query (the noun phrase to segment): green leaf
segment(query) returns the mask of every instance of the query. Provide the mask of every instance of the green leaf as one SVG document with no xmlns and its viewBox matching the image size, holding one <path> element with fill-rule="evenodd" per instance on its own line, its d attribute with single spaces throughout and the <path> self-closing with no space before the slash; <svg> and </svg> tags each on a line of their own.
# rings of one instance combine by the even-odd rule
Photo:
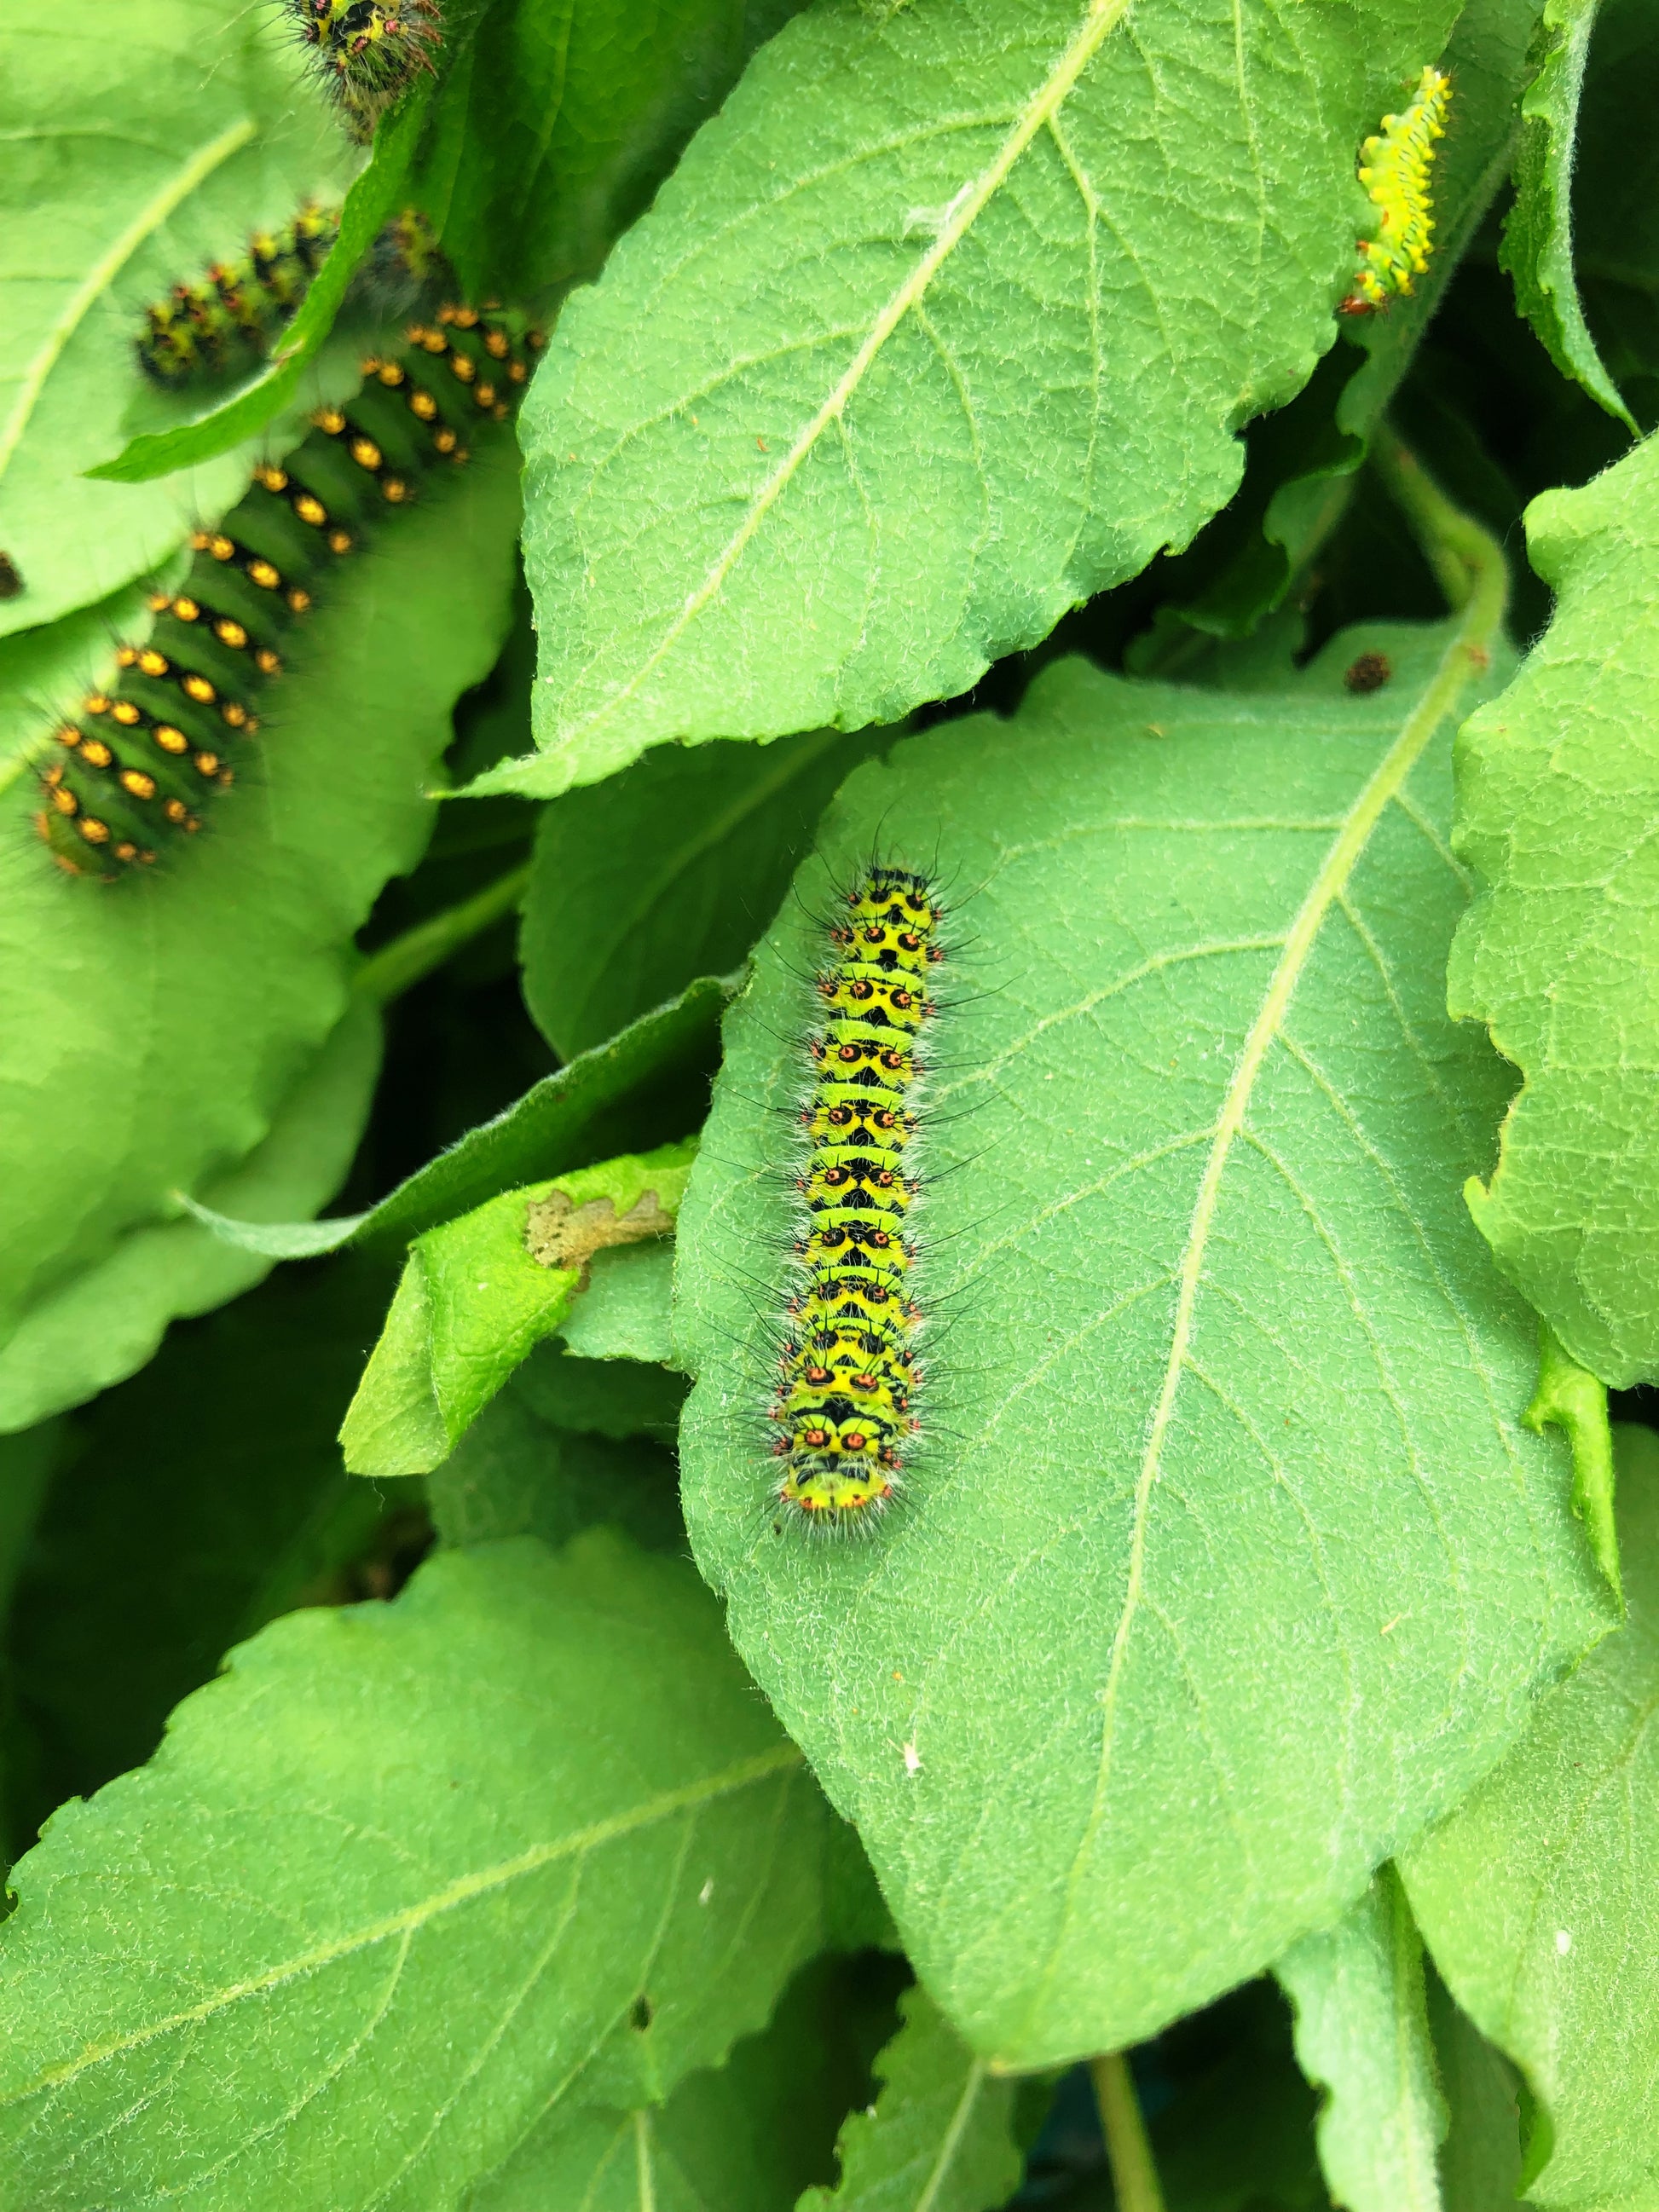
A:
<svg viewBox="0 0 1659 2212">
<path fill-rule="evenodd" d="M 1521 2191 L 1522 2161 L 1520 2116 L 1516 2072 L 1452 1999 L 1437 1974 L 1430 1974 L 1428 2002 L 1437 2074 L 1449 2115 L 1449 2129 L 1440 2150 L 1440 2172 L 1444 2212 L 1510 2212 Z"/>
<path fill-rule="evenodd" d="M 1615 1471 L 1606 1389 L 1597 1379 L 1568 1356 L 1546 1322 L 1540 1328 L 1540 1377 L 1534 1398 L 1523 1419 L 1536 1431 L 1549 1425 L 1559 1427 L 1570 1441 L 1574 1463 L 1573 1510 L 1583 1519 L 1594 1553 L 1615 1595 L 1622 1596 L 1614 1505 Z"/>
<path fill-rule="evenodd" d="M 307 371 L 329 337 L 352 277 L 384 226 L 398 212 L 429 95 L 423 83 L 414 89 L 377 133 L 373 156 L 346 193 L 337 239 L 265 370 L 222 404 L 161 432 L 145 432 L 132 439 L 118 455 L 84 472 L 94 479 L 123 483 L 141 483 L 199 465 L 258 435 L 276 416 L 301 401 Z"/>
<path fill-rule="evenodd" d="M 164 483 L 116 489 L 83 480 L 131 431 L 167 427 L 189 403 L 156 392 L 142 375 L 133 348 L 146 306 L 215 258 L 241 249 L 252 228 L 285 220 L 302 197 L 337 195 L 352 164 L 336 129 L 313 102 L 296 95 L 295 61 L 278 26 L 233 0 L 153 0 L 113 16 L 101 0 L 54 0 L 48 24 L 27 9 L 14 13 L 0 39 L 0 76 L 7 86 L 9 147 L 0 191 L 0 272 L 9 305 L 0 355 L 0 472 L 5 501 L 4 545 L 26 588 L 0 607 L 0 632 L 35 626 L 105 595 L 165 558 L 204 513 L 221 513 L 240 496 L 248 473 L 241 456 Z"/>
<path fill-rule="evenodd" d="M 1297 2009 L 1296 2046 L 1304 2072 L 1328 2093 L 1317 2124 L 1321 2160 L 1334 2201 L 1352 2212 L 1442 2212 L 1437 2148 L 1447 2131 L 1448 2111 L 1439 2090 L 1425 1996 L 1422 1942 L 1397 1874 L 1385 1866 L 1359 1900 L 1333 1927 L 1304 1938 L 1279 1960 L 1275 1971 Z"/>
<path fill-rule="evenodd" d="M 920 1973 L 975 2047 L 1019 2067 L 1127 2046 L 1263 1966 L 1354 1901 L 1377 1862 L 1466 1791 L 1517 1739 L 1534 1684 L 1560 1674 L 1607 1626 L 1613 1607 L 1570 1512 L 1567 1449 L 1520 1426 L 1536 1370 L 1533 1319 L 1496 1276 L 1456 1195 L 1467 1169 L 1486 1157 L 1507 1086 L 1502 1063 L 1443 1012 L 1443 961 L 1465 886 L 1448 849 L 1449 717 L 1472 667 L 1462 631 L 1348 632 L 1283 695 L 1225 696 L 1121 682 L 1073 660 L 1047 670 L 1012 724 L 981 716 L 908 741 L 851 780 L 727 1021 L 726 1060 L 678 1236 L 677 1334 L 696 1385 L 681 1432 L 687 1523 L 740 1650 L 869 1851 Z M 775 1538 L 763 1433 L 792 1222 L 781 1105 L 799 1097 L 818 942 L 811 918 L 880 842 L 958 888 L 969 951 L 940 1026 L 921 1299 L 950 1321 L 931 1370 L 910 1492 L 866 1545 L 821 1546 Z M 1341 674 L 1362 646 L 1389 655 L 1394 681 L 1369 699 L 1346 694 Z"/>
<path fill-rule="evenodd" d="M 435 1557 L 392 1604 L 301 1612 L 273 1625 L 237 1655 L 226 1678 L 185 1702 L 153 1765 L 61 1813 L 13 1878 L 19 1905 L 1 1931 L 0 2138 L 9 2186 L 44 2212 L 229 2190 L 241 2212 L 313 2203 L 446 2212 L 562 2101 L 629 2106 L 659 2098 L 764 2022 L 789 1975 L 818 1948 L 829 1820 L 822 1800 L 729 1650 L 716 1605 L 686 1563 L 641 1554 L 597 1531 L 554 1557 L 532 1539 Z"/>
<path fill-rule="evenodd" d="M 649 0 L 619 12 L 605 0 L 568 0 L 555 10 L 530 0 L 487 0 L 466 46 L 437 95 L 431 132 L 413 179 L 412 195 L 428 210 L 465 297 L 532 298 L 595 275 L 615 237 L 640 213 L 690 134 L 720 103 L 755 48 L 803 3 L 793 0 Z"/>
<path fill-rule="evenodd" d="M 1546 0 L 1535 54 L 1537 73 L 1521 105 L 1525 124 L 1516 165 L 1516 197 L 1505 223 L 1500 259 L 1513 278 L 1517 304 L 1561 372 L 1580 384 L 1605 410 L 1635 431 L 1635 422 L 1603 364 L 1584 318 L 1573 267 L 1571 188 L 1582 88 L 1599 0 Z"/>
<path fill-rule="evenodd" d="M 1535 569 L 1559 593 L 1554 621 L 1507 690 L 1473 718 L 1460 738 L 1455 848 L 1484 880 L 1452 950 L 1449 990 L 1454 1013 L 1480 1018 L 1525 1079 L 1505 1121 L 1496 1172 L 1469 1189 L 1470 1206 L 1502 1268 L 1540 1311 L 1572 1358 L 1611 1386 L 1659 1376 L 1659 1130 L 1651 1109 L 1659 1037 L 1650 976 L 1659 958 L 1659 911 L 1649 889 L 1655 851 L 1645 829 L 1659 807 L 1659 440 L 1652 438 L 1583 489 L 1547 493 L 1528 509 L 1528 551 Z"/>
<path fill-rule="evenodd" d="M 892 2002 L 881 2002 L 892 1969 L 880 1961 L 874 1977 L 846 1961 L 825 1958 L 798 1975 L 765 2032 L 739 2043 L 724 2068 L 690 2075 L 664 2106 L 627 2112 L 592 2108 L 558 2115 L 532 2135 L 471 2201 L 468 2212 L 549 2212 L 549 2208 L 580 2207 L 582 2212 L 790 2212 L 804 2186 L 833 2171 L 836 2127 L 850 2104 L 868 2095 L 871 2028 L 890 2023 Z"/>
<path fill-rule="evenodd" d="M 542 1417 L 557 1426 L 611 1437 L 647 1434 L 670 1443 L 677 1437 L 679 1410 L 688 1386 L 684 1376 L 655 1364 L 578 1357 L 550 1346 L 536 1348 L 518 1376 Z M 580 1300 L 571 1319 L 574 1328 L 583 1310 Z"/>
<path fill-rule="evenodd" d="M 558 1332 L 581 1299 L 595 1295 L 586 1280 L 598 1249 L 606 1243 L 671 1234 L 696 1150 L 696 1139 L 640 1157 L 628 1156 L 507 1194 L 421 1236 L 413 1244 L 385 1329 L 340 1430 L 348 1467 L 357 1474 L 392 1475 L 427 1472 L 440 1463 L 537 1342 Z M 621 1325 L 625 1334 L 638 1309 L 623 1277 L 618 1290 L 629 1311 Z"/>
<path fill-rule="evenodd" d="M 506 625 L 517 503 L 510 441 L 495 443 L 445 493 L 390 523 L 367 557 L 343 568 L 328 604 L 317 609 L 272 701 L 257 764 L 216 807 L 201 836 L 143 879 L 109 887 L 67 878 L 52 866 L 33 830 L 31 793 L 15 782 L 0 814 L 0 856 L 8 887 L 0 921 L 0 1029 L 7 1037 L 7 1108 L 0 1115 L 0 1188 L 5 1190 L 0 1340 L 10 1340 L 92 1268 L 120 1262 L 132 1239 L 179 1219 L 179 1193 L 196 1191 L 209 1206 L 283 1216 L 325 1201 L 344 1167 L 331 1151 L 268 1202 L 240 1200 L 228 1179 L 267 1137 L 347 1009 L 352 955 L 349 941 L 387 878 L 417 859 L 433 818 L 421 781 L 447 743 L 454 699 L 490 667 Z M 52 1404 L 67 1404 L 126 1373 L 93 1335 L 64 1355 L 51 1380 Z M 140 1358 L 170 1312 L 197 1310 L 216 1297 L 151 1268 L 161 1304 Z M 39 1369 L 19 1382 L 3 1419 L 27 1422 L 42 1409 Z M 210 1265 L 239 1289 L 258 1273 L 214 1252 Z M 193 1224 L 185 1243 L 192 1270 L 211 1246 Z"/>
<path fill-rule="evenodd" d="M 1522 2069 L 1544 2109 L 1553 2154 L 1524 2182 L 1528 2201 L 1541 2207 L 1635 2208 L 1653 2204 L 1659 2189 L 1659 2028 L 1653 1962 L 1659 1951 L 1659 1775 L 1651 1743 L 1650 1716 L 1659 1689 L 1659 1438 L 1644 1428 L 1618 1430 L 1620 1515 L 1629 1613 L 1626 1626 L 1539 1705 L 1531 1730 L 1496 1774 L 1401 1862 L 1413 1908 L 1436 1962 L 1461 2007 Z"/>
<path fill-rule="evenodd" d="M 646 757 L 622 776 L 568 794 L 543 810 L 520 939 L 526 1000 L 541 1030 L 563 1058 L 600 1042 L 696 976 L 737 969 L 783 893 L 837 784 L 887 740 L 817 731 L 757 754 L 750 745 L 715 743 L 697 750 L 665 749 Z"/>
<path fill-rule="evenodd" d="M 152 1357 L 171 1321 L 210 1311 L 253 1286 L 269 1272 L 270 1261 L 227 1247 L 194 1220 L 173 1217 L 131 1229 L 107 1255 L 36 1299 L 0 1349 L 0 1427 L 23 1427 L 135 1374 Z M 381 1058 L 381 1024 L 373 1006 L 349 1002 L 344 1016 L 276 1109 L 270 1128 L 246 1159 L 207 1187 L 209 1195 L 240 1213 L 287 1215 L 325 1205 L 344 1179 L 370 1109 Z"/>
<path fill-rule="evenodd" d="M 603 1523 L 621 1528 L 644 1547 L 684 1554 L 684 1537 L 674 1461 L 662 1443 L 635 1434 L 617 1439 L 567 1430 L 549 1419 L 530 1380 L 533 1360 L 511 1380 L 427 1480 L 431 1513 L 441 1542 L 452 1546 L 476 1545 L 510 1535 L 534 1534 L 556 1548 L 583 1528 Z"/>
<path fill-rule="evenodd" d="M 1071 605 L 1138 572 L 1162 546 L 1181 546 L 1234 492 L 1243 462 L 1232 430 L 1296 393 L 1330 343 L 1363 200 L 1354 150 L 1403 77 L 1440 51 L 1455 11 L 1435 0 L 1387 0 L 1363 15 L 1302 11 L 1292 27 L 1264 5 L 1217 15 L 1186 0 L 926 0 L 894 12 L 833 0 L 793 21 L 763 52 L 592 290 L 570 302 L 526 408 L 526 561 L 544 652 L 533 757 L 496 769 L 476 787 L 548 796 L 615 772 L 653 744 L 895 721 L 918 702 L 964 690 L 994 657 L 1040 641 Z"/>
<path fill-rule="evenodd" d="M 73 1794 L 85 1795 L 153 1753 L 171 1707 L 214 1674 L 224 1653 L 362 1553 L 387 1509 L 387 1498 L 348 1479 L 334 1436 L 388 1290 L 386 1260 L 356 1259 L 278 1278 L 201 1324 L 176 1330 L 149 1368 L 64 1425 L 65 1452 L 19 1589 L 11 1643 L 21 1698 L 40 1725 L 43 1813 Z"/>
<path fill-rule="evenodd" d="M 841 2173 L 836 2188 L 812 2188 L 801 2198 L 799 2212 L 987 2212 L 1003 2203 L 1020 2179 L 1021 2158 L 1012 2134 L 1014 2084 L 990 2075 L 986 2063 L 962 2042 L 926 1992 L 918 1986 L 899 2001 L 902 2027 L 876 2063 L 882 2090 L 871 2111 L 850 2117 L 838 2144 Z"/>
<path fill-rule="evenodd" d="M 274 1223 L 246 1220 L 196 1204 L 189 1210 L 222 1241 L 239 1249 L 276 1258 L 307 1258 L 371 1239 L 404 1240 L 457 1216 L 538 1173 L 586 1166 L 605 1157 L 606 1143 L 631 1142 L 640 1150 L 699 1117 L 718 1052 L 718 1018 L 732 987 L 725 978 L 703 977 L 611 1039 L 542 1079 L 495 1118 L 476 1127 L 364 1213 L 330 1220 Z"/>
</svg>

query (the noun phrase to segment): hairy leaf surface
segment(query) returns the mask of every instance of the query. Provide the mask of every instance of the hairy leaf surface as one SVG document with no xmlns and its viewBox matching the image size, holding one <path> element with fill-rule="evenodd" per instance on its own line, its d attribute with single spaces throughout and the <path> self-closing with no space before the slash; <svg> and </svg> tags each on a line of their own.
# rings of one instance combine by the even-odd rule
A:
<svg viewBox="0 0 1659 2212">
<path fill-rule="evenodd" d="M 1659 1125 L 1651 1109 L 1659 1071 L 1659 1008 L 1651 983 L 1659 963 L 1659 437 L 1581 489 L 1546 494 L 1528 510 L 1528 550 L 1535 568 L 1558 592 L 1556 618 L 1509 688 L 1471 720 L 1459 741 L 1456 848 L 1482 878 L 1482 892 L 1457 932 L 1449 974 L 1453 1012 L 1485 1019 L 1499 1049 L 1520 1066 L 1525 1080 L 1504 1123 L 1498 1169 L 1470 1202 L 1500 1265 L 1540 1310 L 1576 1359 L 1613 1386 L 1659 1376 Z"/>
<path fill-rule="evenodd" d="M 1621 1480 L 1620 1517 L 1629 1607 L 1627 1624 L 1544 1702 L 1522 1743 L 1479 1791 L 1403 1859 L 1402 1870 L 1425 1936 L 1454 1994 L 1482 2030 L 1520 2065 L 1546 2112 L 1554 2148 L 1540 2173 L 1535 2158 L 1524 2184 L 1527 2201 L 1546 2207 L 1645 2208 L 1659 2202 L 1659 2035 L 1654 1966 L 1659 1950 L 1659 1771 L 1650 1725 L 1659 1695 L 1659 1438 L 1645 1428 L 1617 1431 Z"/>
<path fill-rule="evenodd" d="M 193 2195 L 259 2212 L 325 2202 L 338 2212 L 454 2207 L 561 2100 L 628 2106 L 657 2099 L 764 2022 L 789 1974 L 819 1946 L 830 1818 L 799 1759 L 748 1683 L 691 1569 L 594 1531 L 555 1557 L 532 1538 L 436 1557 L 394 1603 L 290 1614 L 240 1650 L 228 1677 L 185 1702 L 152 1765 L 62 1813 L 14 1878 L 20 1904 L 1 1934 L 0 2145 L 9 2185 L 45 2212 Z"/>
<path fill-rule="evenodd" d="M 544 647 L 533 757 L 483 780 L 546 796 L 616 771 L 652 744 L 895 721 L 918 702 L 960 692 L 999 654 L 1038 641 L 1072 605 L 1138 572 L 1162 546 L 1183 544 L 1238 483 L 1237 426 L 1293 396 L 1329 343 L 1363 202 L 1354 149 L 1405 80 L 1442 48 L 1455 11 L 1437 0 L 1391 0 L 1362 12 L 1207 0 L 932 0 L 882 11 L 834 0 L 795 19 L 766 47 L 591 292 L 571 301 L 526 407 L 527 563 Z"/>
<path fill-rule="evenodd" d="M 1443 963 L 1466 890 L 1447 845 L 1454 629 L 1346 633 L 1291 690 L 1238 699 L 1115 680 L 1073 661 L 1047 671 L 1012 726 L 981 717 L 906 742 L 852 780 L 727 1023 L 727 1059 L 679 1228 L 678 1332 L 696 1386 L 682 1432 L 688 1526 L 750 1665 L 866 1844 L 921 1976 L 977 2049 L 1020 2066 L 1123 2047 L 1236 1983 L 1351 1904 L 1376 1864 L 1492 1766 L 1524 1726 L 1531 1686 L 1561 1673 L 1607 1626 L 1612 1605 L 1570 1511 L 1567 1449 L 1520 1427 L 1535 1372 L 1535 1323 L 1495 1273 L 1457 1194 L 1463 1175 L 1489 1156 L 1505 1073 L 1482 1039 L 1445 1017 Z M 942 986 L 919 1297 L 938 1323 L 908 1494 L 866 1543 L 815 1544 L 775 1534 L 766 1413 L 793 1234 L 784 1106 L 799 1096 L 821 946 L 811 922 L 878 842 L 888 854 L 939 869 L 967 943 Z M 1362 646 L 1389 655 L 1394 682 L 1368 700 L 1345 696 L 1340 673 Z"/>
<path fill-rule="evenodd" d="M 1317 2125 L 1321 2159 L 1334 2201 L 1352 2212 L 1442 2212 L 1437 2148 L 1446 2131 L 1448 2113 L 1439 2089 L 1425 1997 L 1422 1943 L 1396 1873 L 1384 1867 L 1363 1896 L 1334 1926 L 1302 1939 L 1276 1966 L 1276 1974 L 1297 2008 L 1297 2051 L 1305 2073 L 1328 2092 Z"/>
</svg>

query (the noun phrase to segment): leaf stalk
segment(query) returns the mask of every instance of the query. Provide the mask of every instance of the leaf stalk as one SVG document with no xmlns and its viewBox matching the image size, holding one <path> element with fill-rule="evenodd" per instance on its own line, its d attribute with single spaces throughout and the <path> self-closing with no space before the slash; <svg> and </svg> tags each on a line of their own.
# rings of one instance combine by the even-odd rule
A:
<svg viewBox="0 0 1659 2212">
<path fill-rule="evenodd" d="M 477 892 L 416 925 L 367 957 L 352 981 L 355 993 L 382 1006 L 391 1003 L 522 902 L 531 878 L 531 864 L 526 862 L 504 873 Z"/>
<path fill-rule="evenodd" d="M 1127 2054 L 1121 2051 L 1097 2056 L 1090 2065 L 1119 2212 L 1164 2212 L 1164 2201 Z"/>
</svg>

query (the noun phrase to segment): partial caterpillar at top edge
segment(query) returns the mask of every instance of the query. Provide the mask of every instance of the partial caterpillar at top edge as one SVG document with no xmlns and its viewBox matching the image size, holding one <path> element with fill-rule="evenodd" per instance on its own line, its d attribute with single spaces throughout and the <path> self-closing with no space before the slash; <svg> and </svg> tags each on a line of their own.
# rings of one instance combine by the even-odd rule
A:
<svg viewBox="0 0 1659 2212">
<path fill-rule="evenodd" d="M 378 519 L 414 502 L 429 477 L 467 461 L 471 431 L 507 419 L 522 391 L 541 337 L 498 310 L 441 309 L 441 354 L 452 374 L 438 374 L 426 325 L 415 325 L 398 346 L 364 362 L 365 388 L 351 404 L 319 408 L 308 434 L 282 463 L 259 463 L 248 494 L 224 522 L 191 533 L 192 566 L 178 588 L 152 592 L 153 636 L 118 647 L 118 680 L 109 692 L 94 692 L 55 727 L 55 755 L 40 772 L 46 799 L 35 823 L 54 862 L 72 875 L 112 881 L 154 866 L 168 836 L 192 836 L 203 828 L 208 802 L 234 785 L 244 748 L 258 732 L 258 693 L 283 672 L 287 633 L 313 609 L 336 563 L 372 536 Z"/>
<path fill-rule="evenodd" d="M 380 119 L 422 71 L 435 74 L 432 56 L 441 42 L 442 16 L 435 0 L 283 0 L 283 5 L 308 53 L 313 76 L 325 95 L 337 106 L 353 137 L 362 143 L 370 139 Z"/>
<path fill-rule="evenodd" d="M 1414 276 L 1427 270 L 1434 228 L 1430 180 L 1453 90 L 1449 77 L 1431 64 L 1422 70 L 1413 100 L 1402 115 L 1384 115 L 1379 132 L 1364 140 L 1357 174 L 1379 212 L 1376 236 L 1356 241 L 1360 261 L 1349 294 L 1340 302 L 1338 313 L 1351 316 L 1366 314 L 1386 306 L 1392 296 L 1411 296 Z"/>
<path fill-rule="evenodd" d="M 803 1218 L 792 1250 L 799 1280 L 785 1308 L 778 1377 L 769 1415 L 778 1432 L 772 1449 L 784 1468 L 775 1492 L 780 1507 L 795 1524 L 841 1534 L 866 1532 L 901 1488 L 908 1441 L 919 1431 L 917 1342 L 925 1320 L 911 1282 L 917 1249 L 910 1225 L 921 1191 L 910 1155 L 920 1132 L 924 1032 L 937 1012 L 933 979 L 946 952 L 940 936 L 943 912 L 933 878 L 874 862 L 861 872 L 826 933 L 830 957 L 814 982 L 822 1024 L 806 1041 L 807 1090 L 798 1115 L 805 1148 L 794 1181 Z"/>
</svg>

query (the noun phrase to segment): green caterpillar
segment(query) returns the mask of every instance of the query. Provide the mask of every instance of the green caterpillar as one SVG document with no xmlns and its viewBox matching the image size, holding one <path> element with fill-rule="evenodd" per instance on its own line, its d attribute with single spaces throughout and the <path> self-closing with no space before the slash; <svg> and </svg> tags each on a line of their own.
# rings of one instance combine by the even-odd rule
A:
<svg viewBox="0 0 1659 2212">
<path fill-rule="evenodd" d="M 181 587 L 151 594 L 155 628 L 147 642 L 118 648 L 119 679 L 109 691 L 92 693 L 55 730 L 57 753 L 40 775 L 46 798 L 36 824 L 55 863 L 72 875 L 115 880 L 153 867 L 168 838 L 196 835 L 208 802 L 233 785 L 242 756 L 259 731 L 258 692 L 282 672 L 287 635 L 310 610 L 333 564 L 356 550 L 384 513 L 410 504 L 433 471 L 465 463 L 471 427 L 505 422 L 523 391 L 540 337 L 501 311 L 443 307 L 434 326 L 414 325 L 394 349 L 364 361 L 365 389 L 349 406 L 319 409 L 307 437 L 282 464 L 261 463 L 248 495 L 221 526 L 193 533 L 193 563 Z M 450 374 L 430 374 L 441 360 Z"/>
<path fill-rule="evenodd" d="M 908 1229 L 918 1188 L 912 1163 L 926 1031 L 935 1011 L 933 972 L 944 957 L 941 903 L 928 878 L 873 865 L 845 896 L 845 914 L 829 930 L 835 957 L 816 980 L 825 1026 L 809 1041 L 812 1088 L 799 1115 L 809 1148 L 796 1182 L 805 1216 L 794 1250 L 802 1278 L 791 1300 L 771 1419 L 781 1431 L 772 1449 L 784 1464 L 776 1498 L 804 1525 L 842 1534 L 866 1530 L 898 1492 L 906 1442 L 917 1430 L 915 1343 L 921 1316 L 909 1290 L 915 1249 Z"/>
<path fill-rule="evenodd" d="M 1434 229 L 1430 182 L 1452 89 L 1449 78 L 1431 65 L 1422 70 L 1414 97 L 1403 114 L 1384 116 L 1379 133 L 1364 141 L 1358 175 L 1379 211 L 1377 236 L 1357 241 L 1361 261 L 1349 295 L 1340 304 L 1340 313 L 1362 315 L 1385 306 L 1392 295 L 1411 295 L 1415 276 L 1426 272 Z"/>
<path fill-rule="evenodd" d="M 201 283 L 176 285 L 165 301 L 149 307 L 137 348 L 141 366 L 155 381 L 172 388 L 204 374 L 222 374 L 266 352 L 277 331 L 292 317 L 338 234 L 340 210 L 307 204 L 281 229 L 254 234 L 243 256 L 210 266 Z"/>
</svg>

